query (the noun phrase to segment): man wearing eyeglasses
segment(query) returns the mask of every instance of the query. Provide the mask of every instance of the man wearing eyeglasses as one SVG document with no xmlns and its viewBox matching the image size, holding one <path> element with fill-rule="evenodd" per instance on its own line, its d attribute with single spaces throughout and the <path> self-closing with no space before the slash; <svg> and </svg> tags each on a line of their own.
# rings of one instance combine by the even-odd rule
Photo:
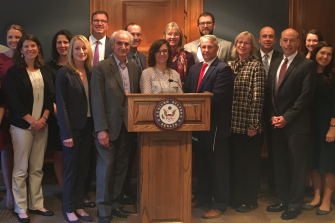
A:
<svg viewBox="0 0 335 223">
<path fill-rule="evenodd" d="M 113 50 L 110 43 L 110 39 L 106 36 L 106 32 L 108 28 L 108 14 L 104 11 L 97 11 L 92 14 L 91 19 L 91 25 L 92 34 L 88 37 L 93 53 L 94 56 L 93 61 L 93 65 L 105 59 L 114 52 L 113 51 Z"/>
<path fill-rule="evenodd" d="M 212 35 L 216 25 L 214 16 L 210 13 L 208 12 L 204 12 L 199 16 L 197 24 L 201 36 L 208 35 Z M 218 57 L 221 61 L 226 62 L 231 59 L 230 54 L 231 56 L 231 50 L 233 46 L 233 43 L 225 40 L 223 39 L 217 38 L 219 48 L 217 54 Z M 204 60 L 201 53 L 200 46 L 200 39 L 199 39 L 184 45 L 185 50 L 193 54 L 196 63 L 203 62 Z"/>
<path fill-rule="evenodd" d="M 133 40 L 133 36 L 128 32 L 124 30 L 120 30 L 113 33 L 111 37 L 111 44 L 114 51 L 113 55 L 93 66 L 91 81 L 91 85 L 92 111 L 95 131 L 97 154 L 97 162 L 96 173 L 97 177 L 96 192 L 96 200 L 99 213 L 99 223 L 110 223 L 111 218 L 114 216 L 126 218 L 130 213 L 122 209 L 119 199 L 128 167 L 130 148 L 134 139 L 134 133 L 129 133 L 126 128 L 125 123 L 125 109 L 126 98 L 125 93 L 140 93 L 139 82 L 141 74 L 141 70 L 139 66 L 126 58 Z"/>
</svg>

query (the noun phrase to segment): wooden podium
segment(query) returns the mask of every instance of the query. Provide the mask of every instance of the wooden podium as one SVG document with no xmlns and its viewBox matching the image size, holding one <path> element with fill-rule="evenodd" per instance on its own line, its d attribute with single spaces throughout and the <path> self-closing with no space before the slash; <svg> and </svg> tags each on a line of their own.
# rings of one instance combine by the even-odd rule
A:
<svg viewBox="0 0 335 223">
<path fill-rule="evenodd" d="M 126 123 L 129 132 L 141 132 L 138 154 L 139 160 L 138 187 L 138 214 L 132 215 L 128 218 L 128 222 L 145 223 L 194 223 L 193 219 L 191 215 L 191 203 L 192 139 L 192 131 L 206 131 L 210 130 L 210 101 L 211 93 L 203 93 L 199 94 L 127 94 L 127 113 L 125 117 L 128 117 Z M 182 103 L 185 109 L 185 118 L 183 124 L 178 128 L 174 130 L 165 130 L 158 127 L 154 121 L 154 110 L 157 103 L 164 98 L 173 98 Z"/>
</svg>

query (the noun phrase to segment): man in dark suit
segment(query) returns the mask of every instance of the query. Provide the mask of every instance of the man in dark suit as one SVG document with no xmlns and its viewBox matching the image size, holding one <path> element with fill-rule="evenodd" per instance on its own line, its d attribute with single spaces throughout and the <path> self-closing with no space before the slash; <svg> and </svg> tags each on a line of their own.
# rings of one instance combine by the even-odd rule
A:
<svg viewBox="0 0 335 223">
<path fill-rule="evenodd" d="M 106 32 L 108 29 L 108 14 L 104 11 L 97 11 L 93 13 L 92 12 L 91 20 L 91 24 L 90 24 L 92 32 L 88 39 L 92 48 L 92 51 L 94 56 L 93 61 L 93 65 L 94 65 L 98 62 L 105 59 L 114 52 L 113 51 L 113 50 L 110 43 L 110 39 L 106 36 Z"/>
<path fill-rule="evenodd" d="M 267 26 L 260 29 L 260 35 L 258 41 L 260 44 L 260 49 L 257 53 L 260 63 L 261 61 L 266 72 L 266 76 L 267 78 L 269 69 L 275 60 L 282 57 L 282 53 L 273 49 L 276 42 L 275 32 L 273 28 Z M 273 152 L 270 134 L 272 128 L 271 123 L 266 121 L 265 124 L 265 133 L 268 151 L 269 168 L 268 169 L 268 184 L 270 192 L 273 196 L 277 197 L 277 194 L 275 188 L 274 170 L 273 165 Z M 266 114 L 263 115 L 266 117 Z"/>
<path fill-rule="evenodd" d="M 133 37 L 134 39 L 129 52 L 127 56 L 128 60 L 132 60 L 139 65 L 142 71 L 145 69 L 146 69 L 146 57 L 142 53 L 138 51 L 138 48 L 142 40 L 142 37 L 141 28 L 138 24 L 131 22 L 133 23 L 129 23 L 125 28 L 125 30 L 129 32 Z"/>
<path fill-rule="evenodd" d="M 268 206 L 266 211 L 273 212 L 279 212 L 283 211 L 281 218 L 287 220 L 296 218 L 301 212 L 301 207 L 303 202 L 304 188 L 304 183 L 306 170 L 310 129 L 310 117 L 309 106 L 313 96 L 316 80 L 316 66 L 313 62 L 300 55 L 297 51 L 299 44 L 298 34 L 295 30 L 290 28 L 283 31 L 281 35 L 280 44 L 283 50 L 284 55 L 282 60 L 276 60 L 271 67 L 266 88 L 266 105 L 267 113 L 273 127 L 271 135 L 273 150 L 274 169 L 276 188 L 278 195 L 279 202 L 277 204 Z"/>
<path fill-rule="evenodd" d="M 133 37 L 128 31 L 120 30 L 113 33 L 111 37 L 111 44 L 115 54 L 100 62 L 93 67 L 91 82 L 92 111 L 94 123 L 97 152 L 97 166 L 96 168 L 97 182 L 96 200 L 99 213 L 99 223 L 110 222 L 112 215 L 125 218 L 130 214 L 121 209 L 118 199 L 122 189 L 128 166 L 130 147 L 130 142 L 134 140 L 133 134 L 127 132 L 124 119 L 125 118 L 125 107 L 126 99 L 125 92 L 136 93 L 140 93 L 139 83 L 141 72 L 140 66 L 127 59 L 127 57 Z"/>
<path fill-rule="evenodd" d="M 184 89 L 184 93 L 198 93 L 209 92 L 213 93 L 211 100 L 211 126 L 210 131 L 204 132 L 193 132 L 193 146 L 195 153 L 195 157 L 198 182 L 198 190 L 192 203 L 192 207 L 198 207 L 207 203 L 212 203 L 212 208 L 203 215 L 203 218 L 215 218 L 220 216 L 226 209 L 228 204 L 229 190 L 229 158 L 228 137 L 230 134 L 230 128 L 231 110 L 233 94 L 233 73 L 230 67 L 226 63 L 221 61 L 217 56 L 217 52 L 219 48 L 217 38 L 213 35 L 206 35 L 200 38 L 200 47 L 204 62 L 199 63 L 192 66 L 185 82 Z"/>
</svg>

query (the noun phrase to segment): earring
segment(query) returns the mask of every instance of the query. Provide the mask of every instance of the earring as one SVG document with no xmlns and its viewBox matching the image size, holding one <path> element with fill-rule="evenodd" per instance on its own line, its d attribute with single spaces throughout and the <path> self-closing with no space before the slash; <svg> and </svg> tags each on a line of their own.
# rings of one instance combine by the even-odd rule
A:
<svg viewBox="0 0 335 223">
<path fill-rule="evenodd" d="M 24 56 L 22 52 L 21 54 L 21 58 L 25 57 Z"/>
</svg>

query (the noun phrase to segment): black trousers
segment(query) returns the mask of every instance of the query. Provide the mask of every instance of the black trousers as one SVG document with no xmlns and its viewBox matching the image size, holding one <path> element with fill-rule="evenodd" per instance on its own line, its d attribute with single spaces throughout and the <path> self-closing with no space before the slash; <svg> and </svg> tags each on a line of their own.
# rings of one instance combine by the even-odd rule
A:
<svg viewBox="0 0 335 223">
<path fill-rule="evenodd" d="M 123 187 L 122 189 L 122 193 L 127 195 L 131 195 L 134 193 L 131 187 L 131 179 L 132 169 L 134 164 L 137 165 L 137 160 L 135 160 L 135 159 L 137 152 L 137 141 L 135 136 L 134 139 L 131 143 L 130 148 L 129 162 L 127 171 Z"/>
<path fill-rule="evenodd" d="M 68 213 L 74 212 L 77 209 L 83 209 L 84 187 L 85 181 L 87 174 L 87 170 L 91 148 L 93 140 L 92 132 L 93 130 L 93 122 L 92 118 L 88 117 L 84 128 L 80 130 L 72 130 L 73 136 L 73 142 L 74 146 L 70 148 L 63 145 L 64 168 L 63 193 L 63 210 Z"/>
<path fill-rule="evenodd" d="M 276 185 L 276 189 L 278 194 L 279 202 L 283 203 L 284 205 L 288 205 L 288 208 L 300 208 L 303 202 L 304 194 L 304 187 L 305 177 L 307 166 L 308 151 L 308 147 L 310 140 L 308 134 L 296 134 L 290 133 L 282 129 L 273 129 L 271 135 L 273 146 L 273 155 L 275 179 Z"/>
<path fill-rule="evenodd" d="M 273 159 L 273 148 L 271 135 L 273 127 L 271 124 L 266 124 L 265 127 L 265 134 L 264 134 L 266 139 L 268 152 L 268 169 L 267 173 L 268 179 L 268 186 L 270 191 L 272 195 L 276 195 L 277 194 L 275 186 L 274 168 Z"/>
<path fill-rule="evenodd" d="M 225 211 L 228 205 L 229 197 L 229 145 L 228 138 L 214 140 L 214 138 L 203 137 L 199 137 L 197 141 L 193 141 L 193 146 L 195 154 L 195 161 L 197 173 L 198 183 L 198 189 L 195 195 L 195 199 L 201 202 L 212 202 L 212 198 L 214 198 L 212 205 L 213 208 L 218 210 Z"/>
<path fill-rule="evenodd" d="M 260 171 L 261 149 L 263 142 L 263 134 L 257 134 L 253 137 L 243 134 L 239 134 L 233 133 L 231 136 L 232 167 L 232 198 L 231 200 L 234 205 L 239 205 L 243 204 L 248 205 L 257 205 L 257 198 L 259 189 L 260 177 Z"/>
</svg>

